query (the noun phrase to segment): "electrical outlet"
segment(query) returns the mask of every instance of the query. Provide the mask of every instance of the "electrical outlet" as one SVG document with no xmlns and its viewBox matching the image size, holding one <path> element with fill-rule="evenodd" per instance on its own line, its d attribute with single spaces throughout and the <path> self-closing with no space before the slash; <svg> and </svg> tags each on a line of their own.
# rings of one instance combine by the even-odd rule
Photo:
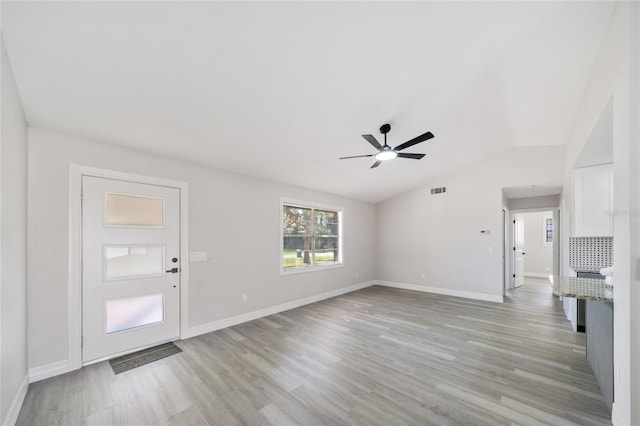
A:
<svg viewBox="0 0 640 426">
<path fill-rule="evenodd" d="M 359 272 L 356 272 L 355 275 L 357 279 L 359 276 Z"/>
<path fill-rule="evenodd" d="M 421 276 L 422 279 L 425 279 L 426 278 L 426 274 L 424 273 L 422 273 Z"/>
<path fill-rule="evenodd" d="M 243 294 L 242 296 L 242 300 L 243 302 L 247 302 L 248 299 L 247 294 Z"/>
</svg>

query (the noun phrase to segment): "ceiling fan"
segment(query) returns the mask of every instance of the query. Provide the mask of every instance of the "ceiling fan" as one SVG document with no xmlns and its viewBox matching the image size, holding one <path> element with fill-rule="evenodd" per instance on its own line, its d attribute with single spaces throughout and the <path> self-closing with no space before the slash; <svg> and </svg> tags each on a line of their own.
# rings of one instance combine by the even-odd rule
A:
<svg viewBox="0 0 640 426">
<path fill-rule="evenodd" d="M 391 129 L 390 124 L 385 124 L 380 127 L 380 131 L 384 136 L 384 145 L 380 144 L 373 135 L 368 134 L 361 136 L 379 151 L 375 154 L 362 155 L 343 157 L 339 159 L 346 159 L 366 157 L 375 157 L 376 161 L 370 168 L 376 168 L 384 161 L 392 159 L 397 157 L 402 158 L 414 159 L 418 160 L 423 158 L 427 154 L 402 153 L 401 151 L 412 146 L 430 139 L 435 136 L 430 132 L 427 132 L 393 148 L 387 145 L 387 134 Z"/>
</svg>

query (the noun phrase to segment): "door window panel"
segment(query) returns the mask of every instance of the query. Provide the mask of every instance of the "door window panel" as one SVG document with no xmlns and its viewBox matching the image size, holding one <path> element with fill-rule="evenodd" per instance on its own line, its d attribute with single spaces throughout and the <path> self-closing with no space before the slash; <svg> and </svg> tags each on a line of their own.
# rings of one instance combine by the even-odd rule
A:
<svg viewBox="0 0 640 426">
<path fill-rule="evenodd" d="M 105 280 L 154 276 L 163 274 L 164 268 L 164 245 L 109 245 L 104 247 L 103 251 L 104 261 Z"/>
<path fill-rule="evenodd" d="M 163 294 L 153 294 L 149 295 L 107 300 L 105 301 L 106 323 L 106 334 L 110 334 L 148 325 L 159 323 L 164 321 L 164 298 Z"/>
<path fill-rule="evenodd" d="M 159 198 L 112 193 L 106 193 L 106 201 L 105 224 L 109 226 L 157 227 L 164 227 L 164 199 Z"/>
</svg>

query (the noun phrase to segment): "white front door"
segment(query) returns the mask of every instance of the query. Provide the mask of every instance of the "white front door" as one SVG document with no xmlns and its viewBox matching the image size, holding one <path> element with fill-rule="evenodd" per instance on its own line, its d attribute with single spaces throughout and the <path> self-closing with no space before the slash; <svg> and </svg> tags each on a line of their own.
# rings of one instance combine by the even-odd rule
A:
<svg viewBox="0 0 640 426">
<path fill-rule="evenodd" d="M 177 339 L 180 332 L 180 272 L 180 214 L 179 207 L 180 189 L 102 178 L 82 176 L 82 220 L 83 252 L 82 267 L 83 341 L 82 360 L 86 362 Z"/>
<path fill-rule="evenodd" d="M 524 218 L 516 215 L 514 219 L 514 287 L 521 287 L 524 283 L 524 254 L 525 256 L 524 247 Z"/>
</svg>

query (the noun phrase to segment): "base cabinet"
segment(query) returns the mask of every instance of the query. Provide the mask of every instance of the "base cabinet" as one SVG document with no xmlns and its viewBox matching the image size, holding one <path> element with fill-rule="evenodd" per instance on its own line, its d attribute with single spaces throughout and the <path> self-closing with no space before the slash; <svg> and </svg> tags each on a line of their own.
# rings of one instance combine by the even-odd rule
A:
<svg viewBox="0 0 640 426">
<path fill-rule="evenodd" d="M 613 304 L 599 301 L 587 300 L 586 313 L 586 323 L 587 359 L 599 384 L 602 395 L 611 410 L 614 397 L 613 364 Z"/>
</svg>

